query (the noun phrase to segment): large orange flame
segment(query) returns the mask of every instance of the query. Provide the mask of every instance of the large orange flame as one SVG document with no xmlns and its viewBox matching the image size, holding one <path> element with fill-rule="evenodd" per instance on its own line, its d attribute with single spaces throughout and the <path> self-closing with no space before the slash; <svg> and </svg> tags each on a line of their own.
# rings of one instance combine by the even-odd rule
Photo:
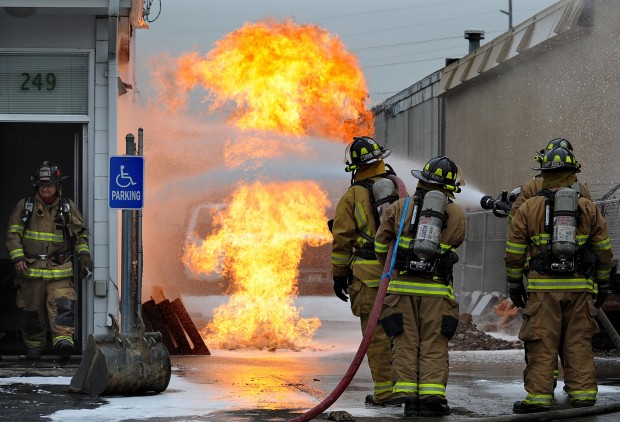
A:
<svg viewBox="0 0 620 422">
<path fill-rule="evenodd" d="M 248 135 L 245 139 L 224 141 L 223 164 L 240 172 L 264 165 L 265 161 L 289 154 L 308 159 L 310 154 L 304 142 L 312 136 L 350 142 L 353 136 L 373 135 L 373 114 L 364 108 L 367 91 L 363 75 L 354 56 L 349 53 L 339 39 L 314 25 L 297 25 L 291 21 L 277 22 L 264 21 L 247 25 L 225 36 L 204 58 L 195 53 L 184 54 L 177 60 L 160 58 L 155 72 L 163 92 L 160 101 L 175 109 L 187 104 L 189 92 L 199 85 L 207 90 L 212 110 L 233 109 L 228 120 Z M 316 318 L 303 319 L 294 305 L 297 289 L 298 267 L 305 246 L 321 246 L 332 241 L 326 222 L 327 196 L 315 182 L 257 182 L 251 185 L 243 184 L 233 193 L 225 208 L 213 219 L 215 226 L 211 235 L 198 243 L 189 238 L 185 248 L 183 262 L 194 274 L 220 272 L 231 284 L 230 301 L 214 310 L 214 318 L 202 332 L 211 348 L 298 348 L 307 346 L 321 322 Z"/>
<path fill-rule="evenodd" d="M 265 183 L 257 182 L 251 185 L 242 185 L 233 193 L 232 198 L 217 220 L 217 230 L 200 244 L 190 243 L 185 247 L 184 263 L 195 273 L 207 273 L 220 270 L 231 278 L 233 291 L 228 304 L 215 309 L 213 321 L 206 327 L 203 333 L 209 344 L 216 348 L 298 348 L 308 343 L 320 322 L 317 318 L 302 319 L 293 304 L 293 299 L 297 292 L 296 279 L 304 245 L 319 246 L 332 240 L 325 223 L 325 211 L 329 204 L 328 199 L 315 182 L 295 182 Z"/>
<path fill-rule="evenodd" d="M 159 101 L 175 109 L 188 103 L 188 92 L 198 85 L 207 89 L 212 109 L 223 109 L 232 104 L 235 110 L 229 118 L 239 128 L 275 131 L 297 136 L 308 135 L 349 142 L 353 136 L 374 134 L 373 114 L 363 106 L 368 95 L 365 79 L 354 55 L 349 52 L 339 38 L 315 25 L 299 25 L 291 21 L 281 22 L 265 21 L 245 25 L 216 43 L 215 47 L 204 58 L 195 52 L 182 55 L 176 62 L 174 74 L 165 71 L 166 67 L 158 66 L 154 76 L 160 82 L 161 93 Z"/>
</svg>

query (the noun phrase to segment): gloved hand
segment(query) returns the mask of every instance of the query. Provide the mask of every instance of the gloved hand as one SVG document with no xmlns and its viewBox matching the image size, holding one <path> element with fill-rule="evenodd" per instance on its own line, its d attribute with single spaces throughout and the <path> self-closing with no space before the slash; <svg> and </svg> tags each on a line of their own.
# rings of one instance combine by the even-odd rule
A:
<svg viewBox="0 0 620 422">
<path fill-rule="evenodd" d="M 453 267 L 459 260 L 458 255 L 455 253 L 450 251 L 440 255 L 437 261 L 435 272 L 438 277 L 447 281 L 452 274 Z"/>
<path fill-rule="evenodd" d="M 608 295 L 609 283 L 607 282 L 603 283 L 599 282 L 598 285 L 598 293 L 596 296 L 595 302 L 594 303 L 594 307 L 598 309 L 602 306 L 606 299 Z"/>
<path fill-rule="evenodd" d="M 83 254 L 78 256 L 79 272 L 79 277 L 83 280 L 88 278 L 92 274 L 94 266 L 93 262 L 89 254 Z"/>
<path fill-rule="evenodd" d="M 333 279 L 334 283 L 333 288 L 335 293 L 338 298 L 345 302 L 349 301 L 348 300 L 347 292 L 348 284 L 348 277 L 342 276 L 334 276 Z"/>
<path fill-rule="evenodd" d="M 527 294 L 525 287 L 523 283 L 519 283 L 511 282 L 509 285 L 509 295 L 511 300 L 516 307 L 521 308 L 525 308 L 528 299 Z"/>
</svg>

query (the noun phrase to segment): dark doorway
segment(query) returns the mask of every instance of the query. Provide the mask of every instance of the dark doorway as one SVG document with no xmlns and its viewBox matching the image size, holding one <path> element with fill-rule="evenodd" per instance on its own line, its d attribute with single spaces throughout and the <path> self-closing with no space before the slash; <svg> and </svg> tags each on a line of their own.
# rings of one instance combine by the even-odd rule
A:
<svg viewBox="0 0 620 422">
<path fill-rule="evenodd" d="M 22 354 L 24 350 L 19 327 L 19 317 L 15 301 L 15 290 L 13 286 L 13 273 L 7 250 L 4 246 L 8 219 L 18 201 L 33 191 L 30 178 L 41 163 L 47 160 L 58 164 L 63 173 L 70 176 L 62 185 L 63 194 L 69 196 L 82 209 L 81 198 L 76 196 L 81 191 L 82 179 L 73 175 L 81 174 L 81 160 L 75 157 L 82 157 L 82 124 L 70 123 L 0 123 L 0 175 L 0 190 L 3 194 L 3 205 L 0 209 L 0 238 L 2 242 L 0 249 L 0 354 Z M 78 309 L 76 309 L 76 350 L 81 350 L 81 322 L 79 318 L 81 314 L 82 301 L 78 299 Z M 79 299 L 82 294 L 79 283 L 76 283 L 76 290 Z"/>
</svg>

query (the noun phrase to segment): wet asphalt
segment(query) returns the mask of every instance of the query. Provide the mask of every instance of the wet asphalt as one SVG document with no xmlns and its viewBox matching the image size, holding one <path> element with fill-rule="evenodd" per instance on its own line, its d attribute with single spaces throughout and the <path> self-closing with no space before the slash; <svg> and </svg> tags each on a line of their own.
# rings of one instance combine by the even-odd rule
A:
<svg viewBox="0 0 620 422">
<path fill-rule="evenodd" d="M 221 352 L 215 351 L 209 356 L 172 356 L 173 377 L 180 377 L 205 391 L 204 412 L 194 416 L 138 417 L 129 412 L 123 421 L 173 422 L 188 421 L 288 421 L 312 409 L 331 395 L 348 369 L 355 355 L 355 347 L 341 351 L 286 353 L 271 352 L 241 353 L 231 351 Z M 523 357 L 521 351 L 478 351 L 474 352 L 450 352 L 450 378 L 448 388 L 448 399 L 451 410 L 451 415 L 431 419 L 441 421 L 523 421 L 556 420 L 607 422 L 620 421 L 620 354 L 616 352 L 597 355 L 596 361 L 599 377 L 599 394 L 596 406 L 584 409 L 572 409 L 559 383 L 551 411 L 543 414 L 527 415 L 514 415 L 511 410 L 513 402 L 526 397 L 522 385 Z M 0 385 L 0 421 L 18 422 L 51 420 L 45 417 L 64 409 L 93 409 L 106 404 L 108 398 L 68 392 L 68 385 L 52 385 L 15 382 L 9 385 Z M 313 420 L 370 421 L 411 420 L 426 420 L 430 418 L 405 417 L 401 407 L 372 408 L 364 406 L 364 397 L 372 391 L 372 382 L 366 361 L 364 359 L 348 387 L 325 411 L 318 414 Z M 6 357 L 0 364 L 0 377 L 72 376 L 81 360 L 75 356 L 71 362 L 57 362 L 53 356 L 44 358 L 39 364 L 33 365 L 14 357 Z M 183 391 L 166 391 L 160 394 L 178 394 L 179 407 L 183 407 Z M 134 397 L 136 405 L 142 400 L 152 400 L 152 394 Z M 221 405 L 213 407 L 214 393 Z"/>
</svg>

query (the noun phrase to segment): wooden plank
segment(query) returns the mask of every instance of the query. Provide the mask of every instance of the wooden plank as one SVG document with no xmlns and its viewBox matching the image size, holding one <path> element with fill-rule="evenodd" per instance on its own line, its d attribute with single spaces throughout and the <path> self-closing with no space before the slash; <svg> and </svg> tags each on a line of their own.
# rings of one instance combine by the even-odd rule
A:
<svg viewBox="0 0 620 422">
<path fill-rule="evenodd" d="M 192 350 L 192 354 L 197 355 L 210 355 L 210 352 L 203 339 L 185 308 L 179 297 L 172 302 L 173 308 L 179 321 L 182 325 L 184 329 L 194 346 Z"/>
<path fill-rule="evenodd" d="M 157 308 L 160 310 L 169 329 L 169 334 L 177 346 L 179 353 L 183 355 L 188 355 L 192 354 L 192 349 L 187 338 L 183 327 L 176 316 L 174 309 L 171 303 L 167 298 L 161 302 L 157 304 Z"/>
<path fill-rule="evenodd" d="M 170 333 L 170 329 L 161 311 L 155 303 L 152 299 L 142 304 L 142 317 L 144 321 L 146 331 L 159 332 L 162 334 L 162 342 L 170 355 L 178 355 L 180 351 L 179 350 L 172 339 Z"/>
</svg>

